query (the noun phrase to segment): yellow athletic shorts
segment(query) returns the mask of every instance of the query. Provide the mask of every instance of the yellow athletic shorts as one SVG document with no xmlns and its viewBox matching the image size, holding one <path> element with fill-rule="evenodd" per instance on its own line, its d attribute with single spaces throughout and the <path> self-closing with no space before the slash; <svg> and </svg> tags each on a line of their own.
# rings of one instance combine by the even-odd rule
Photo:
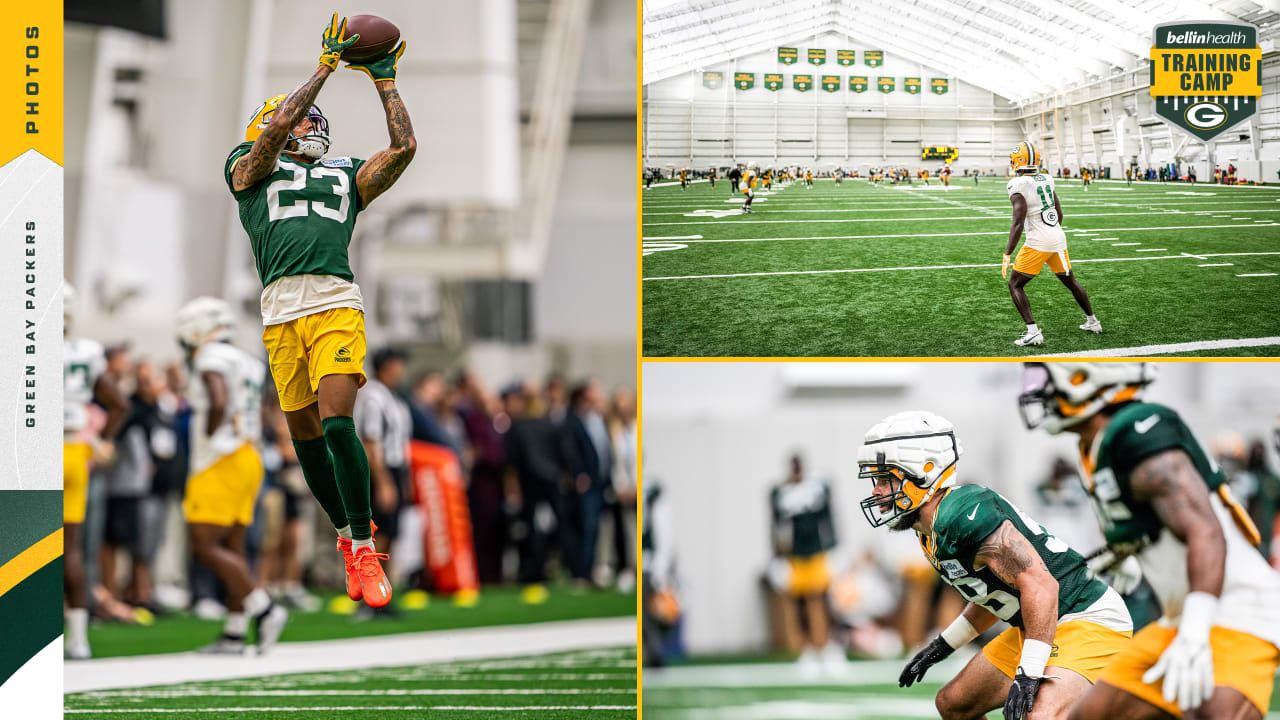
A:
<svg viewBox="0 0 1280 720">
<path fill-rule="evenodd" d="M 184 517 L 188 523 L 199 523 L 223 526 L 242 525 L 248 526 L 252 521 L 256 496 L 264 475 L 264 470 L 260 457 L 252 445 L 247 443 L 234 452 L 224 456 L 207 468 L 191 476 L 187 483 L 183 505 Z"/>
<path fill-rule="evenodd" d="M 808 557 L 794 557 L 788 558 L 790 569 L 790 580 L 788 591 L 792 596 L 804 596 L 826 592 L 830 584 L 831 577 L 825 554 L 821 553 Z"/>
<path fill-rule="evenodd" d="M 1215 626 L 1210 630 L 1210 644 L 1212 653 L 1215 685 L 1230 687 L 1243 694 L 1265 715 L 1268 709 L 1275 675 L 1280 661 L 1280 649 L 1266 640 L 1237 630 Z M 1143 683 L 1142 675 L 1154 665 L 1176 636 L 1176 629 L 1165 627 L 1157 623 L 1151 623 L 1137 633 L 1132 642 L 1109 663 L 1101 675 L 1101 680 L 1160 708 L 1177 718 L 1182 716 L 1177 706 L 1163 700 L 1161 679 L 1154 684 Z"/>
<path fill-rule="evenodd" d="M 265 326 L 263 334 L 263 342 L 268 352 L 271 371 L 277 389 L 281 407 L 285 411 L 299 410 L 317 402 L 316 389 L 321 378 L 335 374 L 358 374 L 358 382 L 361 387 L 367 381 L 363 371 L 366 351 L 366 341 L 363 312 L 352 308 L 335 308 L 304 316 L 281 324 Z"/>
<path fill-rule="evenodd" d="M 89 463 L 92 456 L 92 448 L 85 442 L 64 442 L 63 462 L 64 466 L 63 488 L 64 512 L 64 524 L 76 524 L 83 523 L 87 504 L 87 492 L 90 474 Z"/>
<path fill-rule="evenodd" d="M 1070 271 L 1069 257 L 1066 248 L 1056 253 L 1037 250 L 1028 247 L 1024 244 L 1017 254 L 1014 265 L 1014 270 L 1027 275 L 1038 275 L 1043 265 L 1047 263 L 1054 274 L 1066 273 Z"/>
<path fill-rule="evenodd" d="M 1132 644 L 1132 633 L 1113 630 L 1097 623 L 1083 620 L 1073 620 L 1058 625 L 1047 667 L 1060 667 L 1080 674 L 1093 683 L 1116 654 Z M 982 653 L 996 668 L 1012 679 L 1015 675 L 1021 655 L 1023 637 L 1020 629 L 1011 626 L 985 646 Z"/>
</svg>

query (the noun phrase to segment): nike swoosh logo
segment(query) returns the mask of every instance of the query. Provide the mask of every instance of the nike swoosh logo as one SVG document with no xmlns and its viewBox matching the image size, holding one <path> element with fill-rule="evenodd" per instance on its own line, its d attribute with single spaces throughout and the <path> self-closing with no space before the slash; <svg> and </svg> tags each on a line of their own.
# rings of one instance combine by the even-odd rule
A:
<svg viewBox="0 0 1280 720">
<path fill-rule="evenodd" d="M 975 506 L 971 512 L 966 518 L 971 521 L 975 518 L 977 509 L 981 504 Z"/>
<path fill-rule="evenodd" d="M 1161 417 L 1158 415 L 1153 415 L 1134 423 L 1134 428 L 1138 434 L 1144 434 L 1160 421 Z"/>
</svg>

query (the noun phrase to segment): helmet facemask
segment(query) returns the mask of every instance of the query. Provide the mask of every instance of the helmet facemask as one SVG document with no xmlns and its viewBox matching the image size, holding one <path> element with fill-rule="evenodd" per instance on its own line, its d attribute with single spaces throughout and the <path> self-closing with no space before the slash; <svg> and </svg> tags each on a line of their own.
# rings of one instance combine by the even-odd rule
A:
<svg viewBox="0 0 1280 720">
<path fill-rule="evenodd" d="M 295 152 L 314 160 L 319 160 L 327 151 L 330 145 L 329 128 L 327 120 L 318 107 L 313 105 L 304 117 L 311 122 L 311 130 L 302 136 L 296 136 L 290 131 L 289 139 L 296 145 L 290 152 Z"/>
<path fill-rule="evenodd" d="M 1155 379 L 1155 367 L 1149 363 L 1059 363 L 1027 363 L 1024 367 L 1022 392 L 1019 396 L 1019 409 L 1025 425 L 1030 429 L 1042 427 L 1051 434 L 1056 434 L 1080 424 L 1109 407 L 1138 399 L 1144 387 Z"/>
<path fill-rule="evenodd" d="M 1019 410 L 1025 425 L 1029 429 L 1035 429 L 1044 425 L 1055 413 L 1054 405 L 1055 401 L 1053 384 L 1046 366 L 1037 364 L 1029 364 L 1024 367 L 1022 382 L 1022 390 L 1018 398 Z M 1046 429 L 1055 434 L 1061 429 Z"/>
<path fill-rule="evenodd" d="M 890 493 L 885 495 L 873 494 L 861 501 L 860 506 L 868 522 L 874 527 L 889 525 L 890 529 L 896 531 L 909 529 L 914 523 L 918 512 L 911 498 L 903 489 L 908 480 L 902 468 L 886 465 L 868 465 L 860 468 L 859 478 L 871 479 L 874 489 L 882 481 L 888 482 Z"/>
</svg>

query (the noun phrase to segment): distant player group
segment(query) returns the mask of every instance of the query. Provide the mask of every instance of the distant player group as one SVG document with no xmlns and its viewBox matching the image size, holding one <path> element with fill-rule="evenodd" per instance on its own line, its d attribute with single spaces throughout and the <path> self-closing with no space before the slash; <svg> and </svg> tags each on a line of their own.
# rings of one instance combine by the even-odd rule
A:
<svg viewBox="0 0 1280 720">
<path fill-rule="evenodd" d="M 1226 477 L 1175 410 L 1139 399 L 1156 372 L 1150 363 L 1027 363 L 1019 403 L 1026 427 L 1077 435 L 1083 484 L 1099 519 L 1106 546 L 1086 558 L 999 494 L 978 484 L 957 485 L 957 464 L 963 450 L 952 423 L 929 411 L 891 414 L 867 432 L 857 455 L 860 476 L 872 482 L 872 494 L 860 504 L 871 525 L 914 531 L 925 557 L 939 575 L 968 601 L 963 613 L 909 661 L 898 681 L 904 687 L 922 680 L 929 668 L 970 643 L 1000 619 L 1010 626 L 989 642 L 937 694 L 935 703 L 942 720 L 972 720 L 1002 706 L 1004 720 L 1163 720 L 1169 718 L 1261 720 L 1267 711 L 1280 658 L 1280 576 L 1256 549 L 1261 536 L 1245 510 L 1232 498 Z M 1144 627 L 1133 626 L 1138 617 L 1160 617 Z"/>
</svg>

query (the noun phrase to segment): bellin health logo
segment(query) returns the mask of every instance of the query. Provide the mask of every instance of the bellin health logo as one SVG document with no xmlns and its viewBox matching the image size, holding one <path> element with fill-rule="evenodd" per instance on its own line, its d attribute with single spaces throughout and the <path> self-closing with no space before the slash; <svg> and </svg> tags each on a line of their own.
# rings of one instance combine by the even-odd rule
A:
<svg viewBox="0 0 1280 720">
<path fill-rule="evenodd" d="M 1255 113 L 1261 92 L 1261 51 L 1257 44 L 1257 27 L 1244 23 L 1208 22 L 1178 22 L 1156 25 L 1154 32 L 1154 44 L 1150 52 L 1151 64 L 1150 91 L 1157 114 L 1167 122 L 1204 141 L 1210 141 Z"/>
</svg>

